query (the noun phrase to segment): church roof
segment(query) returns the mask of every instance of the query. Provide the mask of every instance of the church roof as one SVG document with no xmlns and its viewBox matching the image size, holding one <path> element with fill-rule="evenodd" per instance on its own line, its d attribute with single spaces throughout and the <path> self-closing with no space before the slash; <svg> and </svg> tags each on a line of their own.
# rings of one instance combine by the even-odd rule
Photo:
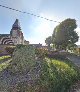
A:
<svg viewBox="0 0 80 92">
<path fill-rule="evenodd" d="M 0 34 L 0 36 L 3 36 L 1 37 L 6 36 L 10 36 L 10 34 Z"/>
<path fill-rule="evenodd" d="M 11 35 L 9 34 L 0 34 L 0 39 L 3 37 L 9 37 Z"/>
<path fill-rule="evenodd" d="M 12 27 L 12 29 L 21 29 L 19 20 L 17 19 L 16 19 Z"/>
</svg>

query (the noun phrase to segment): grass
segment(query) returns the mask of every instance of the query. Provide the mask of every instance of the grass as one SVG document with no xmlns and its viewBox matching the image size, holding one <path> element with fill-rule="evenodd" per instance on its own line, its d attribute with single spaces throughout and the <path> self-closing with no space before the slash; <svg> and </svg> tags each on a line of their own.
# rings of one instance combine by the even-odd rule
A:
<svg viewBox="0 0 80 92">
<path fill-rule="evenodd" d="M 5 69 L 9 66 L 11 61 L 13 60 L 11 59 L 7 61 L 0 64 L 0 71 L 4 70 Z"/>
<path fill-rule="evenodd" d="M 41 72 L 40 77 L 39 81 L 38 79 L 39 82 L 36 87 L 38 86 L 42 88 L 39 90 L 43 90 L 40 92 L 68 92 L 69 89 L 71 85 L 77 81 L 79 79 L 80 75 L 79 71 L 78 70 L 73 63 L 68 60 L 59 60 L 47 58 L 44 58 L 46 59 L 41 62 L 40 74 Z M 11 59 L 8 60 L 0 64 L 0 71 L 2 71 L 7 68 L 10 64 L 10 62 L 13 60 Z M 5 58 L 3 59 L 8 58 L 10 57 L 3 56 L 5 57 L 0 57 L 0 60 L 4 60 L 2 59 Z M 35 92 L 34 89 L 33 91 Z M 30 92 L 32 92 L 31 90 Z M 22 86 L 23 88 L 23 85 Z M 47 91 L 44 91 L 45 90 Z"/>
<path fill-rule="evenodd" d="M 0 63 L 0 71 L 4 70 L 6 68 L 7 68 L 12 59 L 9 59 L 10 58 L 12 57 L 8 55 L 8 56 L 2 56 L 0 57 L 0 61 L 1 63 Z M 1 61 L 4 61 L 4 62 L 1 62 Z M 9 59 L 9 60 L 8 59 Z M 5 60 L 5 61 L 4 61 Z"/>
<path fill-rule="evenodd" d="M 0 61 L 6 59 L 10 58 L 12 56 L 6 55 L 8 56 L 2 56 L 0 57 Z"/>
<path fill-rule="evenodd" d="M 65 60 L 65 62 L 61 60 L 58 60 L 46 58 L 46 62 L 44 66 L 43 64 L 43 73 L 41 77 L 42 81 L 42 86 L 44 84 L 45 86 L 45 83 L 48 88 L 48 91 L 46 92 L 68 92 L 69 89 L 71 85 L 77 81 L 79 79 L 80 75 L 80 74 L 77 69 L 73 64 L 69 63 L 69 60 L 67 63 Z"/>
</svg>

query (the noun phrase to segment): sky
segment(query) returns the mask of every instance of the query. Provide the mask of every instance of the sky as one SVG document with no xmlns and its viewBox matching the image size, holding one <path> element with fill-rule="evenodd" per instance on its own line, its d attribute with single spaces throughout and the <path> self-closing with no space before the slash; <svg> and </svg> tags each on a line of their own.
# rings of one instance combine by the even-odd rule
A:
<svg viewBox="0 0 80 92">
<path fill-rule="evenodd" d="M 2 5 L 17 9 L 22 11 L 31 13 L 42 16 L 43 17 L 47 17 L 45 18 L 51 19 L 55 21 L 59 21 L 60 22 L 68 18 L 76 19 L 77 25 L 76 33 L 77 32 L 80 38 L 80 12 L 79 13 L 80 9 L 80 0 L 0 0 L 0 5 Z M 37 44 L 40 43 L 44 45 L 45 45 L 45 40 L 47 37 L 52 35 L 54 29 L 59 23 L 47 21 L 47 20 L 32 16 L 25 13 L 25 14 L 14 11 L 0 7 L 0 34 L 9 34 L 11 30 L 12 26 L 16 19 L 19 19 L 22 31 L 24 35 L 24 38 L 28 41 L 33 44 Z M 80 45 L 80 39 L 79 40 L 76 44 Z"/>
</svg>

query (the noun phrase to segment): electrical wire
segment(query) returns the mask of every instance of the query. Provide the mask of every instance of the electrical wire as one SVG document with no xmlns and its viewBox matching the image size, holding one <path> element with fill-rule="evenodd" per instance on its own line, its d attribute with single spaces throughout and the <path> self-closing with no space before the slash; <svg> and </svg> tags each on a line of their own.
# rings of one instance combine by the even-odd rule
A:
<svg viewBox="0 0 80 92">
<path fill-rule="evenodd" d="M 44 19 L 48 21 L 60 23 L 60 22 L 48 19 L 48 18 L 37 15 L 32 13 L 26 12 L 16 9 L 6 6 L 0 4 L 0 7 L 6 8 L 10 10 L 16 11 L 22 13 L 24 13 L 25 15 L 25 13 L 29 15 L 33 16 Z"/>
</svg>

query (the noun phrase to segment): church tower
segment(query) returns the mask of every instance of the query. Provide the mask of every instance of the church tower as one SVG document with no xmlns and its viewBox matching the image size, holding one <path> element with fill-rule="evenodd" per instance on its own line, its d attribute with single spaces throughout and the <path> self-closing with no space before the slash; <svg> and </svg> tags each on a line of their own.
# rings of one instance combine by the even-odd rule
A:
<svg viewBox="0 0 80 92">
<path fill-rule="evenodd" d="M 18 19 L 16 19 L 16 20 L 12 26 L 12 28 L 10 32 L 10 37 L 11 35 L 10 39 L 11 38 L 14 44 L 15 45 L 20 44 L 24 44 L 24 38 L 23 34 L 21 30 L 20 24 Z"/>
</svg>

